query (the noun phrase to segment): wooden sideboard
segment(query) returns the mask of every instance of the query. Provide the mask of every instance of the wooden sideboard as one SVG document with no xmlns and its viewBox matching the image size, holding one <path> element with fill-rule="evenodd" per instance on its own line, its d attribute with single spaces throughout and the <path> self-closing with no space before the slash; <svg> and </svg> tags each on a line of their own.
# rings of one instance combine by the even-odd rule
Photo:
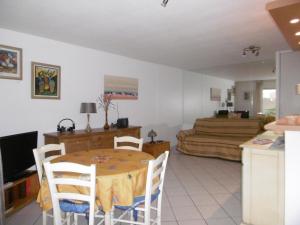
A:
<svg viewBox="0 0 300 225">
<path fill-rule="evenodd" d="M 170 142 L 168 141 L 156 141 L 158 142 L 150 143 L 152 142 L 147 142 L 143 144 L 143 152 L 144 152 L 148 153 L 152 155 L 156 158 L 166 151 L 169 151 L 170 149 Z"/>
<path fill-rule="evenodd" d="M 67 153 L 85 150 L 89 150 L 103 148 L 113 148 L 114 142 L 114 136 L 132 136 L 140 139 L 140 131 L 141 127 L 137 126 L 133 126 L 131 127 L 119 129 L 117 128 L 112 128 L 105 130 L 102 128 L 94 129 L 90 132 L 86 132 L 85 130 L 77 130 L 72 133 L 68 132 L 62 133 L 57 132 L 51 133 L 45 133 L 44 136 L 45 140 L 45 144 L 49 144 L 64 143 L 66 148 Z"/>
<path fill-rule="evenodd" d="M 284 174 L 285 162 L 284 163 L 285 153 L 284 149 L 279 148 L 271 148 L 272 143 L 263 145 L 254 144 L 253 139 L 240 146 L 243 148 L 242 157 L 242 195 L 243 221 L 240 225 L 284 225 L 284 192 L 285 180 Z M 268 131 L 258 136 L 259 139 L 269 139 L 274 141 L 280 136 L 270 131 Z"/>
</svg>

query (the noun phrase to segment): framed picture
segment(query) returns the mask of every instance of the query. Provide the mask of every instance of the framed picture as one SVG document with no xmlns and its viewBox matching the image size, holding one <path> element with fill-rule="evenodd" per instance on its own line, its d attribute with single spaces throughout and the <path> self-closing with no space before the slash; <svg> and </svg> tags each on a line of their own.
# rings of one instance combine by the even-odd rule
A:
<svg viewBox="0 0 300 225">
<path fill-rule="evenodd" d="M 32 62 L 32 98 L 39 99 L 60 99 L 60 95 L 61 89 L 60 91 L 61 75 L 61 67 L 59 66 L 41 63 L 36 62 Z"/>
<path fill-rule="evenodd" d="M 211 101 L 221 101 L 221 89 L 217 88 L 210 88 L 210 97 Z"/>
<path fill-rule="evenodd" d="M 130 100 L 137 100 L 138 98 L 138 79 L 125 77 L 121 77 L 108 75 L 104 75 L 104 95 L 111 95 L 111 99 Z"/>
<path fill-rule="evenodd" d="M 250 92 L 244 92 L 244 100 L 250 100 Z"/>
<path fill-rule="evenodd" d="M 20 48 L 12 47 L 10 46 L 0 45 L 0 78 L 7 79 L 22 80 L 22 49 Z"/>
</svg>

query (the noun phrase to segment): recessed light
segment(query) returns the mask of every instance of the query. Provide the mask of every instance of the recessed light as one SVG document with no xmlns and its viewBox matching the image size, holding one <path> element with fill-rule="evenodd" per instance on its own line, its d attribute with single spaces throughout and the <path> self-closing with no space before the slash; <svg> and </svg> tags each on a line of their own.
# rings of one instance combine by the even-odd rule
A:
<svg viewBox="0 0 300 225">
<path fill-rule="evenodd" d="M 298 32 L 295 33 L 296 36 L 300 36 L 300 31 Z"/>
<path fill-rule="evenodd" d="M 295 19 L 291 19 L 290 22 L 291 24 L 295 24 L 300 22 L 300 19 L 298 18 L 293 18 Z"/>
</svg>

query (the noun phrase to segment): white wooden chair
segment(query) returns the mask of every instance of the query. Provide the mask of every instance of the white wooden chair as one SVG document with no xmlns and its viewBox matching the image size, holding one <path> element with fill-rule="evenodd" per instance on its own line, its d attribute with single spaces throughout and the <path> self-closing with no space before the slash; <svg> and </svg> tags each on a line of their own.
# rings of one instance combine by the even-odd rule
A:
<svg viewBox="0 0 300 225">
<path fill-rule="evenodd" d="M 165 174 L 169 152 L 169 150 L 160 155 L 157 159 L 149 161 L 148 167 L 146 188 L 145 195 L 140 197 L 135 198 L 133 205 L 128 207 L 120 206 L 115 206 L 115 209 L 125 210 L 118 218 L 114 218 L 114 215 L 112 215 L 112 224 L 121 223 L 126 223 L 140 225 L 148 225 L 152 224 L 161 225 L 161 208 L 163 188 Z M 129 214 L 131 214 L 130 219 L 123 219 Z M 142 218 L 138 221 L 137 216 Z M 153 210 L 156 213 L 152 214 Z M 140 212 L 141 215 L 137 214 Z"/>
<path fill-rule="evenodd" d="M 114 137 L 114 149 L 125 149 L 138 151 L 142 151 L 143 143 L 143 138 L 138 139 L 138 138 L 133 137 L 129 136 L 124 136 L 120 137 Z M 119 143 L 132 143 L 137 145 L 137 147 L 131 146 L 125 145 L 127 146 L 121 145 L 120 147 Z"/>
<path fill-rule="evenodd" d="M 39 148 L 35 149 L 33 149 L 33 154 L 35 159 L 38 176 L 40 184 L 41 184 L 44 173 L 43 164 L 45 162 L 50 161 L 53 159 L 66 154 L 64 142 L 60 144 L 51 144 L 45 145 Z M 42 215 L 43 221 L 43 225 L 47 225 L 47 217 L 53 218 L 53 217 L 52 213 L 43 210 Z M 45 155 L 47 154 L 55 151 L 60 153 L 57 155 L 52 155 L 48 157 Z"/>
<path fill-rule="evenodd" d="M 96 167 L 94 164 L 89 166 L 66 162 L 56 163 L 45 162 L 44 166 L 48 181 L 50 190 L 53 208 L 54 217 L 55 225 L 62 225 L 63 221 L 61 216 L 61 212 L 67 212 L 74 213 L 74 221 L 76 225 L 78 222 L 78 215 L 88 216 L 88 225 L 94 225 L 95 217 L 95 194 L 96 172 Z M 57 185 L 72 185 L 78 187 L 85 187 L 89 189 L 89 194 L 75 193 L 58 191 Z M 62 172 L 69 172 L 78 174 L 78 176 L 69 178 L 61 177 L 58 173 Z M 79 201 L 83 203 L 80 203 L 74 201 Z"/>
</svg>

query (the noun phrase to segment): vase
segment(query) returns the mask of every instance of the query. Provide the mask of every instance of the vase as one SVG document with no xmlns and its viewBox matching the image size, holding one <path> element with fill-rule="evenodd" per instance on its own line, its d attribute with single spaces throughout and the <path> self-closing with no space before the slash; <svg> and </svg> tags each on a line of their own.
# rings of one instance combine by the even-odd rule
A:
<svg viewBox="0 0 300 225">
<path fill-rule="evenodd" d="M 109 111 L 105 111 L 105 124 L 103 128 L 106 130 L 109 129 L 110 125 L 109 127 L 108 120 L 108 114 L 107 116 L 108 112 Z"/>
</svg>

